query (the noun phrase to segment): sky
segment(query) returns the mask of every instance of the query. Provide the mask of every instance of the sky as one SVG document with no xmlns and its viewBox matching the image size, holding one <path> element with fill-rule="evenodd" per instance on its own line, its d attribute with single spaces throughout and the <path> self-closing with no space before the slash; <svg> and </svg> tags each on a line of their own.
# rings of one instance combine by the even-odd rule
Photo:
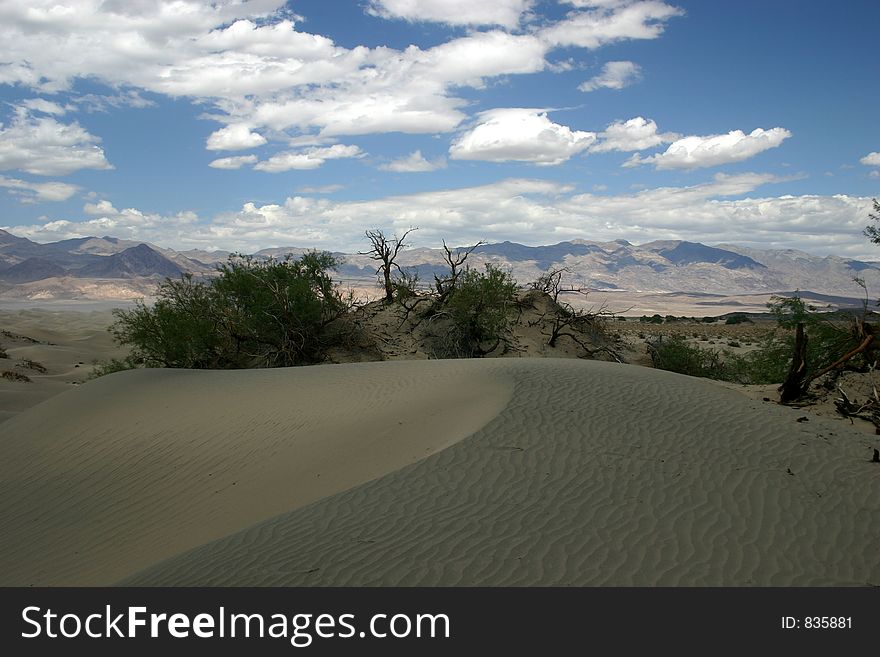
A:
<svg viewBox="0 0 880 657">
<path fill-rule="evenodd" d="M 880 260 L 880 250 L 862 235 L 874 197 L 880 197 L 880 57 L 875 46 L 880 4 L 872 0 L 686 0 L 214 0 L 0 0 L 0 228 L 39 242 L 105 234 L 174 248 L 243 251 L 286 245 L 351 252 L 366 248 L 365 231 L 377 227 L 392 235 L 417 226 L 409 241 L 420 248 L 505 240 L 538 246 L 573 239 L 642 242 L 680 239 Z"/>
</svg>

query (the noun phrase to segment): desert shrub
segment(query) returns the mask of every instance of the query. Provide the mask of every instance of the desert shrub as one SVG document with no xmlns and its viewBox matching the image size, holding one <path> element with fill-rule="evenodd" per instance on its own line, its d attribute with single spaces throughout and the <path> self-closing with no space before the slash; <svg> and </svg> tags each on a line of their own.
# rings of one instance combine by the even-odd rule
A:
<svg viewBox="0 0 880 657">
<path fill-rule="evenodd" d="M 682 336 L 661 336 L 649 345 L 649 349 L 653 365 L 656 369 L 662 369 L 692 376 L 721 379 L 723 374 L 724 364 L 721 354 L 714 350 L 701 348 L 697 346 L 688 344 Z"/>
<path fill-rule="evenodd" d="M 786 379 L 791 359 L 792 347 L 785 340 L 781 340 L 776 336 L 770 335 L 765 340 L 761 347 L 749 353 L 738 355 L 725 351 L 724 356 L 723 380 L 744 384 L 779 384 Z"/>
<path fill-rule="evenodd" d="M 29 359 L 21 359 L 15 366 L 24 369 L 28 369 L 40 373 L 44 374 L 48 371 L 46 367 L 40 363 L 36 361 Z"/>
<path fill-rule="evenodd" d="M 329 347 L 342 338 L 343 332 L 327 330 L 329 325 L 347 312 L 352 300 L 336 291 L 328 271 L 337 265 L 330 253 L 310 252 L 297 259 L 260 261 L 244 256 L 233 256 L 219 268 L 219 276 L 206 282 L 197 281 L 187 274 L 179 280 L 167 280 L 158 287 L 156 302 L 150 307 L 140 301 L 134 309 L 113 311 L 117 320 L 110 328 L 117 342 L 132 347 L 132 358 L 149 366 L 196 368 L 230 368 L 290 366 L 320 361 Z"/>
<path fill-rule="evenodd" d="M 655 315 L 649 316 L 644 315 L 639 318 L 639 321 L 643 323 L 662 324 L 663 322 L 663 317 L 658 314 L 653 314 Z"/>
<path fill-rule="evenodd" d="M 462 352 L 472 355 L 480 355 L 495 348 L 505 332 L 511 325 L 511 313 L 516 300 L 516 282 L 509 273 L 492 264 L 487 264 L 484 272 L 469 268 L 465 269 L 456 280 L 454 289 L 447 299 L 445 305 L 454 327 L 456 340 L 460 344 Z"/>
<path fill-rule="evenodd" d="M 734 340 L 729 340 L 727 344 L 729 347 L 738 348 L 736 347 L 741 347 L 743 345 L 739 342 Z"/>
<path fill-rule="evenodd" d="M 726 325 L 734 325 L 744 323 L 755 323 L 749 317 L 743 314 L 736 314 L 728 316 L 725 322 Z"/>
<path fill-rule="evenodd" d="M 143 363 L 138 361 L 132 356 L 128 356 L 123 359 L 112 358 L 108 360 L 98 361 L 93 361 L 93 369 L 88 378 L 94 379 L 117 372 L 140 368 L 143 367 Z"/>
<path fill-rule="evenodd" d="M 829 312 L 817 312 L 796 295 L 790 298 L 780 297 L 773 297 L 768 305 L 769 310 L 775 317 L 782 332 L 778 339 L 787 349 L 787 363 L 790 363 L 795 341 L 793 330 L 799 324 L 803 324 L 807 338 L 806 361 L 806 378 L 809 379 L 843 355 L 857 347 L 862 338 L 858 327 L 859 317 Z M 863 357 L 856 357 L 849 362 L 849 367 L 862 368 L 869 365 Z"/>
<path fill-rule="evenodd" d="M 4 359 L 9 358 L 8 354 L 2 346 L 0 346 L 0 359 Z"/>
<path fill-rule="evenodd" d="M 401 270 L 392 280 L 393 299 L 398 302 L 403 302 L 418 296 L 420 285 L 420 279 L 417 271 Z"/>
<path fill-rule="evenodd" d="M 820 371 L 842 354 L 854 348 L 859 342 L 858 335 L 846 318 L 828 313 L 817 313 L 797 297 L 787 298 L 775 297 L 768 306 L 777 319 L 778 329 L 765 337 L 757 349 L 746 354 L 735 354 L 726 350 L 722 352 L 688 344 L 678 336 L 663 337 L 649 345 L 655 367 L 686 374 L 746 384 L 780 384 L 786 379 L 794 348 L 794 334 L 792 329 L 802 322 L 808 337 L 807 348 L 807 378 Z M 741 344 L 731 339 L 727 346 L 735 347 Z"/>
<path fill-rule="evenodd" d="M 715 323 L 715 322 L 717 318 L 715 317 L 706 316 L 699 320 L 703 323 Z"/>
<path fill-rule="evenodd" d="M 2 372 L 1 377 L 7 380 L 15 382 L 31 382 L 31 379 L 27 376 L 21 373 L 10 370 Z"/>
</svg>

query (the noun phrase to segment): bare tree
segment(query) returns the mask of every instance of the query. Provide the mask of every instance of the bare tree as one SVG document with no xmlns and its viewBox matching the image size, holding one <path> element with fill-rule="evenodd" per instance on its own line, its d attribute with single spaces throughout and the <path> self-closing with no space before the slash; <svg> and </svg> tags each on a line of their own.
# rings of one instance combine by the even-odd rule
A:
<svg viewBox="0 0 880 657">
<path fill-rule="evenodd" d="M 435 286 L 438 296 L 435 306 L 439 308 L 454 289 L 460 275 L 462 271 L 462 267 L 470 254 L 480 246 L 486 243 L 481 240 L 469 247 L 465 248 L 450 249 L 444 239 L 443 246 L 445 254 L 445 260 L 449 267 L 450 274 L 443 278 L 434 275 Z"/>
<path fill-rule="evenodd" d="M 381 276 L 385 291 L 385 300 L 389 302 L 393 301 L 394 289 L 392 278 L 392 271 L 396 268 L 400 274 L 404 274 L 395 260 L 400 250 L 407 246 L 405 240 L 410 233 L 418 228 L 412 227 L 399 236 L 386 237 L 381 229 L 366 230 L 365 235 L 369 240 L 371 244 L 370 250 L 358 254 L 368 256 L 372 259 L 381 262 L 376 271 L 377 275 Z"/>
<path fill-rule="evenodd" d="M 553 302 L 551 311 L 540 316 L 536 323 L 548 322 L 549 326 L 548 346 L 555 347 L 560 337 L 568 337 L 586 351 L 591 357 L 600 352 L 606 353 L 618 362 L 622 362 L 621 356 L 608 346 L 601 345 L 594 347 L 585 342 L 584 336 L 592 334 L 595 341 L 602 342 L 604 330 L 600 324 L 603 318 L 614 315 L 603 301 L 598 310 L 594 308 L 587 309 L 577 308 L 565 301 L 559 301 L 560 294 L 577 294 L 586 297 L 590 291 L 571 285 L 562 286 L 563 275 L 572 273 L 566 266 L 549 271 L 531 284 L 532 289 L 539 291 L 550 296 Z"/>
<path fill-rule="evenodd" d="M 562 286 L 562 278 L 564 274 L 571 274 L 571 270 L 566 266 L 561 268 L 552 270 L 538 278 L 536 281 L 531 284 L 531 288 L 549 294 L 552 298 L 554 303 L 558 303 L 558 298 L 561 293 L 575 293 L 587 296 L 589 292 L 569 284 L 566 288 Z"/>
</svg>

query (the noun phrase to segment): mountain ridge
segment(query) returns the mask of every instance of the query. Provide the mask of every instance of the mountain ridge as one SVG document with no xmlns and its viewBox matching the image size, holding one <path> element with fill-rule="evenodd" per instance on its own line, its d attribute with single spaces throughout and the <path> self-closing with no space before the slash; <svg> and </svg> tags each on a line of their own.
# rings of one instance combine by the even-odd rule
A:
<svg viewBox="0 0 880 657">
<path fill-rule="evenodd" d="M 838 256 L 818 256 L 790 249 L 764 250 L 730 244 L 707 245 L 685 240 L 666 240 L 637 245 L 621 240 L 599 242 L 580 239 L 545 245 L 530 246 L 510 241 L 482 244 L 473 250 L 467 261 L 470 266 L 482 269 L 487 263 L 506 268 L 523 286 L 550 270 L 566 268 L 567 283 L 590 289 L 658 293 L 760 294 L 785 290 L 809 289 L 822 294 L 853 297 L 861 293 L 854 278 L 863 280 L 873 296 L 880 293 L 880 264 Z M 197 250 L 177 251 L 152 244 L 108 236 L 76 238 L 42 245 L 0 229 L 0 296 L 27 297 L 27 291 L 16 287 L 26 285 L 37 288 L 43 281 L 51 296 L 64 295 L 65 286 L 76 287 L 76 280 L 124 281 L 148 291 L 160 279 L 190 273 L 197 277 L 210 276 L 230 252 Z M 418 274 L 426 285 L 447 269 L 442 248 L 414 247 L 400 251 L 398 262 L 402 268 Z M 362 253 L 334 252 L 340 263 L 336 277 L 369 285 L 375 281 L 376 262 Z M 310 249 L 294 246 L 266 248 L 251 255 L 257 258 L 282 258 L 286 253 L 296 257 Z"/>
</svg>

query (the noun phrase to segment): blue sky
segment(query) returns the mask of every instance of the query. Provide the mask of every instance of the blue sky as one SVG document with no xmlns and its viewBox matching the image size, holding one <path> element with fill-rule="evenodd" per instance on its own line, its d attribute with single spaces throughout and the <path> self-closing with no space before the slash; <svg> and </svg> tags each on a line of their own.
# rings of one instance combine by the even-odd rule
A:
<svg viewBox="0 0 880 657">
<path fill-rule="evenodd" d="M 510 240 L 531 245 L 571 239 L 644 241 L 674 239 L 780 248 L 876 259 L 875 248 L 860 234 L 880 185 L 879 58 L 873 47 L 880 9 L 877 2 L 586 0 L 290 0 L 225 0 L 217 2 L 146 0 L 0 1 L 0 227 L 41 242 L 88 235 L 110 235 L 175 247 L 251 251 L 277 245 L 349 250 L 363 248 L 363 231 L 377 226 L 394 233 L 417 225 L 416 246 Z"/>
</svg>

